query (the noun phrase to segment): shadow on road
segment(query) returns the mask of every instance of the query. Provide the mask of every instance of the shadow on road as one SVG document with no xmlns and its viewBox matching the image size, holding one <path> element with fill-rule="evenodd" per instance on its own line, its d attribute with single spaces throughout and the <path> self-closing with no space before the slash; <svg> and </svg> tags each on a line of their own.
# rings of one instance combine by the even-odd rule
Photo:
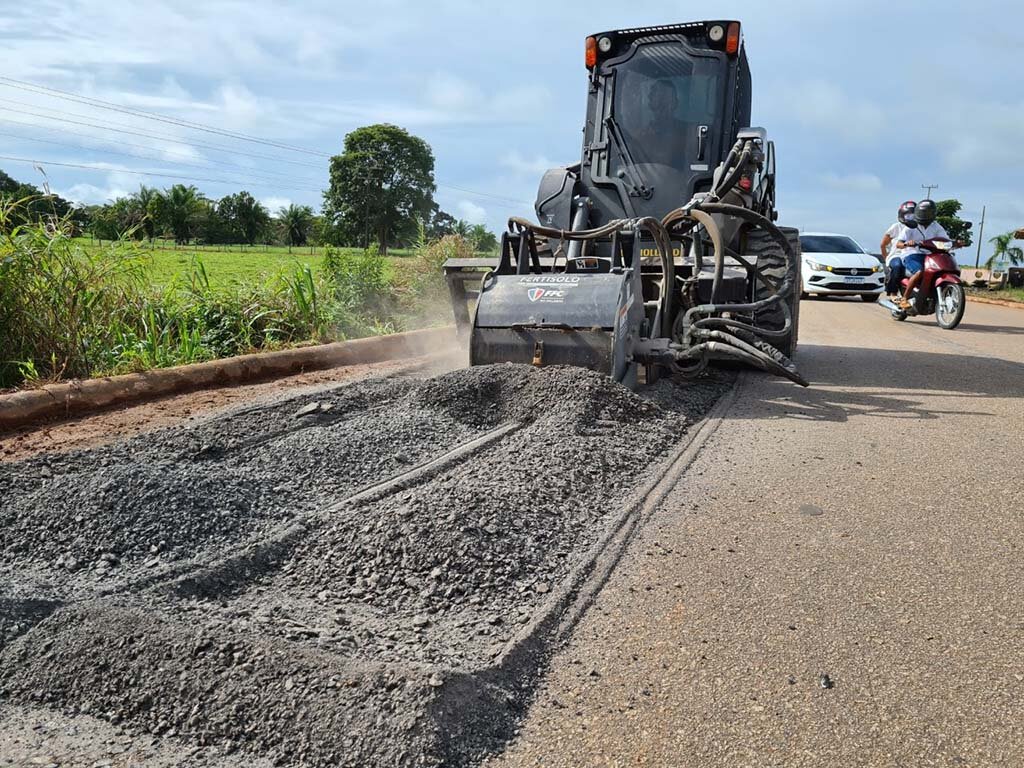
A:
<svg viewBox="0 0 1024 768">
<path fill-rule="evenodd" d="M 758 400 L 766 406 L 754 413 L 747 409 L 734 411 L 737 418 L 793 419 L 842 422 L 858 416 L 913 419 L 936 419 L 947 414 L 995 417 L 995 413 L 971 409 L 971 400 L 987 398 L 1019 398 L 1024 392 L 1024 365 L 996 358 L 927 352 L 803 345 L 796 356 L 798 364 L 811 383 L 810 388 L 802 389 L 780 379 L 758 381 L 758 388 L 765 394 Z M 950 396 L 961 402 L 950 407 Z M 945 399 L 940 405 L 936 398 Z"/>
<path fill-rule="evenodd" d="M 971 323 L 961 323 L 957 328 L 958 331 L 965 331 L 985 333 L 991 333 L 1016 335 L 1024 334 L 1024 326 L 1001 326 Z"/>
</svg>

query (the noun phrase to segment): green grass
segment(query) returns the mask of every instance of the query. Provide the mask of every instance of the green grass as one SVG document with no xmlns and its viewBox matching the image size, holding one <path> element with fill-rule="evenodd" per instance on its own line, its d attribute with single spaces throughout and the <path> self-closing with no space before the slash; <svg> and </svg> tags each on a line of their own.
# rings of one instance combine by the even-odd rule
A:
<svg viewBox="0 0 1024 768">
<path fill-rule="evenodd" d="M 155 288 L 165 287 L 188 276 L 191 271 L 193 260 L 197 255 L 201 259 L 212 287 L 246 284 L 260 283 L 282 274 L 290 274 L 303 265 L 309 265 L 316 276 L 321 272 L 324 247 L 308 247 L 264 246 L 218 245 L 202 246 L 192 245 L 175 247 L 172 241 L 156 240 L 152 245 L 147 242 L 136 244 L 137 252 L 143 263 L 148 282 Z M 392 249 L 387 260 L 390 272 L 413 252 L 408 249 Z M 104 247 L 97 241 L 84 237 L 75 239 L 75 243 L 90 252 L 99 252 Z M 362 253 L 359 248 L 339 248 L 338 251 L 349 254 Z"/>
<path fill-rule="evenodd" d="M 972 288 L 968 288 L 968 293 L 981 298 L 1024 303 L 1024 288 L 1007 288 L 992 290 Z"/>
<path fill-rule="evenodd" d="M 39 222 L 19 226 L 17 204 L 0 205 L 0 388 L 158 368 L 303 343 L 361 337 L 451 321 L 442 265 L 448 258 L 473 255 L 466 241 L 454 235 L 429 242 L 422 235 L 415 249 L 381 257 L 375 249 L 289 249 L 285 247 L 176 247 L 169 243 L 100 242 L 63 235 L 68 227 Z"/>
<path fill-rule="evenodd" d="M 1024 302 L 1024 288 L 1007 288 L 990 294 L 994 297 L 1009 301 Z"/>
</svg>

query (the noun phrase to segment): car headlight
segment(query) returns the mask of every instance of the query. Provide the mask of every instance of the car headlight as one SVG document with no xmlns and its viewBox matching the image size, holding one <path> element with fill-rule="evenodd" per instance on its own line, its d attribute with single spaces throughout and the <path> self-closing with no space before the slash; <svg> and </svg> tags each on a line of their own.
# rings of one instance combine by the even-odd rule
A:
<svg viewBox="0 0 1024 768">
<path fill-rule="evenodd" d="M 882 272 L 884 268 L 881 264 L 872 266 L 871 271 L 874 273 Z"/>
<path fill-rule="evenodd" d="M 828 271 L 830 272 L 834 269 L 830 266 L 824 265 L 809 259 L 805 259 L 805 263 L 814 271 Z"/>
</svg>

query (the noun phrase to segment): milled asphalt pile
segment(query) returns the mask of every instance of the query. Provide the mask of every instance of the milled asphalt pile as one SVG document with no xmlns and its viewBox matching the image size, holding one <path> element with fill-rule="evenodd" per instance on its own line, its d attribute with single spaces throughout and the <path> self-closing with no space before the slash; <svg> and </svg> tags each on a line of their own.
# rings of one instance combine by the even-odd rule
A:
<svg viewBox="0 0 1024 768">
<path fill-rule="evenodd" d="M 9 641 L 0 654 L 0 696 L 12 701 L 82 712 L 172 740 L 264 755 L 286 765 L 425 765 L 470 763 L 507 737 L 525 701 L 531 670 L 505 671 L 495 660 L 545 611 L 545 603 L 618 513 L 629 494 L 724 390 L 728 382 L 661 383 L 639 396 L 591 371 L 506 365 L 466 369 L 428 380 L 364 382 L 134 439 L 118 446 L 0 466 L 0 547 L 8 574 L 0 592 L 0 631 Z M 522 426 L 494 443 L 376 501 L 337 504 L 356 489 L 424 462 L 488 429 L 511 422 Z M 249 559 L 249 541 L 277 542 Z M 62 595 L 81 598 L 62 606 Z"/>
<path fill-rule="evenodd" d="M 249 408 L 193 426 L 170 428 L 99 449 L 0 465 L 0 575 L 17 582 L 27 571 L 43 573 L 59 590 L 132 577 L 183 558 L 208 557 L 248 536 L 259 536 L 307 511 L 321 508 L 379 477 L 390 475 L 479 431 L 480 425 L 455 414 L 418 407 L 412 399 L 415 382 L 395 379 L 362 383 L 265 407 Z"/>
</svg>

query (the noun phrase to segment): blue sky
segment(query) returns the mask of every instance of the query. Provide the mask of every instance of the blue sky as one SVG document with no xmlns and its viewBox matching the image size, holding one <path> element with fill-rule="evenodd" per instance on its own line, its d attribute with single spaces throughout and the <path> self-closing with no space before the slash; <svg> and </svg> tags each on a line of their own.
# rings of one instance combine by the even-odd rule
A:
<svg viewBox="0 0 1024 768">
<path fill-rule="evenodd" d="M 1024 200 L 1017 190 L 1024 167 L 1024 61 L 1019 40 L 1024 6 L 980 0 L 965 5 L 934 2 L 716 2 L 466 2 L 462 0 L 286 3 L 279 0 L 232 2 L 137 2 L 69 0 L 20 3 L 3 0 L 0 16 L 0 75 L 331 154 L 340 150 L 345 133 L 369 122 L 391 121 L 426 139 L 435 150 L 439 203 L 454 214 L 500 231 L 509 215 L 528 213 L 542 169 L 579 159 L 584 100 L 583 38 L 604 29 L 716 17 L 741 19 L 754 79 L 754 123 L 767 128 L 779 151 L 779 206 L 786 225 L 847 232 L 874 249 L 902 199 L 922 197 L 921 183 L 939 183 L 934 197 L 958 197 L 974 221 L 987 204 L 986 237 L 1024 225 Z M 128 173 L 137 170 L 240 183 L 195 182 L 212 198 L 245 187 L 274 209 L 291 200 L 319 207 L 327 160 L 101 110 L 0 84 L 0 155 L 87 165 L 90 171 L 43 164 L 52 189 L 81 202 L 100 202 L 136 189 L 140 182 L 163 187 L 176 180 Z M 0 167 L 17 178 L 40 183 L 39 173 L 28 165 L 0 159 Z M 270 159 L 226 153 L 196 144 L 219 145 Z M 161 137 L 110 133 L 107 126 Z"/>
</svg>

